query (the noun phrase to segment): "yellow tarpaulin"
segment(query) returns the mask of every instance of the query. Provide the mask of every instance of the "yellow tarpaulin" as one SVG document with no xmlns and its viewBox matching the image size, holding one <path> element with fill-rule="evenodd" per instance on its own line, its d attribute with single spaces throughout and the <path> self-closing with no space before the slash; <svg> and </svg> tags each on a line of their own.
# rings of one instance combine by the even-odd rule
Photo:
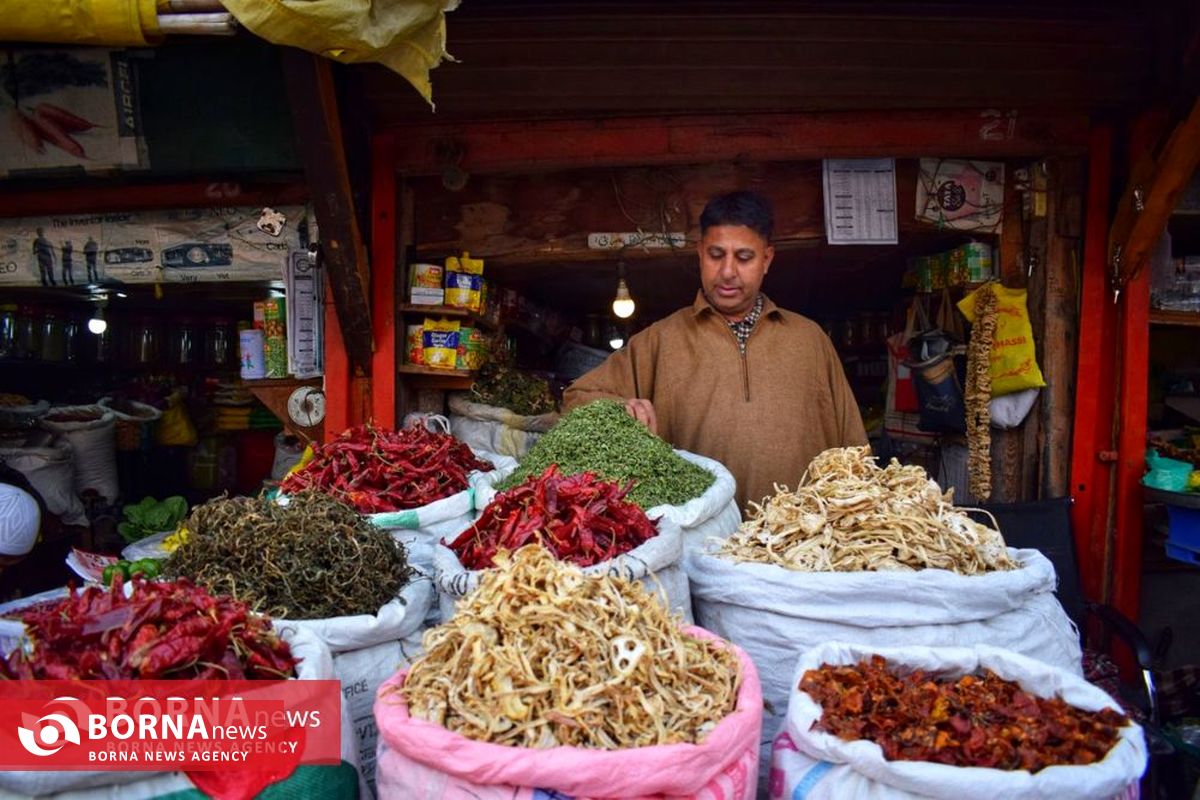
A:
<svg viewBox="0 0 1200 800">
<path fill-rule="evenodd" d="M 0 0 L 0 41 L 9 41 L 116 46 L 143 46 L 156 43 L 160 39 L 155 0 Z"/>
<path fill-rule="evenodd" d="M 449 56 L 446 52 L 445 13 L 457 7 L 459 0 L 223 0 L 224 5 L 244 27 L 272 43 L 297 47 L 345 63 L 379 62 L 408 80 L 428 102 L 432 103 L 429 71 Z"/>
</svg>

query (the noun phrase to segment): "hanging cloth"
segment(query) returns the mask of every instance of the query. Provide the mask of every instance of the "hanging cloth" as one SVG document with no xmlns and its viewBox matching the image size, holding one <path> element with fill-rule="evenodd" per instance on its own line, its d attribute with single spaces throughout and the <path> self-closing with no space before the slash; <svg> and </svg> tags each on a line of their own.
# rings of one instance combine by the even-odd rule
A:
<svg viewBox="0 0 1200 800">
<path fill-rule="evenodd" d="M 377 62 L 400 74 L 432 105 L 432 89 L 428 73 L 444 59 L 454 60 L 445 51 L 446 36 L 445 13 L 457 8 L 459 0 L 222 0 L 225 7 L 245 27 L 262 38 L 275 44 L 297 47 L 343 63 Z"/>
</svg>

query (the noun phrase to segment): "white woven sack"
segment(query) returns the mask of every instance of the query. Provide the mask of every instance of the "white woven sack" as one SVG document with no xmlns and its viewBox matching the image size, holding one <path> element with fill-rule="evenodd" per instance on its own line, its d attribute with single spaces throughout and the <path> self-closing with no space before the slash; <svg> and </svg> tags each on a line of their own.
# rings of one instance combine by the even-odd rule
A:
<svg viewBox="0 0 1200 800">
<path fill-rule="evenodd" d="M 468 477 L 468 489 L 416 509 L 365 515 L 373 524 L 390 532 L 393 538 L 405 545 L 409 564 L 430 577 L 434 574 L 433 547 L 445 536 L 469 526 L 476 506 L 476 495 L 482 487 L 489 487 L 512 473 L 517 467 L 516 459 L 481 450 L 473 450 L 476 456 L 493 464 L 494 469 L 486 472 L 472 472 Z"/>
<path fill-rule="evenodd" d="M 988 646 L 932 648 L 918 647 L 875 647 L 832 642 L 811 649 L 800 658 L 794 670 L 786 722 L 787 737 L 808 760 L 790 764 L 785 749 L 777 749 L 775 763 L 779 773 L 772 781 L 772 797 L 776 797 L 775 786 L 788 787 L 807 778 L 805 798 L 816 800 L 869 797 L 873 800 L 963 800 L 1090 800 L 1123 796 L 1140 779 L 1148 759 L 1142 728 L 1132 723 L 1121 731 L 1120 740 L 1103 760 L 1091 765 L 1050 767 L 1037 772 L 958 767 L 924 762 L 886 761 L 878 744 L 867 741 L 848 742 L 812 728 L 823 712 L 819 704 L 797 687 L 805 671 L 827 664 L 852 664 L 879 654 L 893 666 L 955 677 L 989 668 L 1001 678 L 1018 682 L 1024 690 L 1041 697 L 1061 696 L 1067 703 L 1090 712 L 1107 707 L 1120 711 L 1119 705 L 1104 692 L 1074 674 L 1012 652 Z"/>
<path fill-rule="evenodd" d="M 434 596 L 432 580 L 428 576 L 418 575 L 402 589 L 399 596 L 386 604 L 375 614 L 353 615 L 311 620 L 281 620 L 279 624 L 307 631 L 319 639 L 332 652 L 332 675 L 342 683 L 343 709 L 348 727 L 343 730 L 343 742 L 350 741 L 355 755 L 354 763 L 360 766 L 360 793 L 365 797 L 373 796 L 375 750 L 378 735 L 373 716 L 373 701 L 377 687 L 399 668 L 400 661 L 393 662 L 390 654 L 402 642 L 420 636 Z"/>
<path fill-rule="evenodd" d="M 826 641 L 845 641 L 871 646 L 911 645 L 933 647 L 985 644 L 1010 649 L 1079 675 L 1082 657 L 1077 631 L 1053 594 L 1057 581 L 1052 564 L 1037 550 L 1008 550 L 1022 567 L 1017 570 L 968 577 L 947 571 L 828 573 L 798 572 L 767 564 L 735 563 L 701 551 L 687 551 L 686 560 L 697 624 L 747 650 L 760 670 L 765 705 L 760 779 L 765 780 L 771 742 L 781 726 L 790 690 L 789 680 L 796 657 Z"/>
<path fill-rule="evenodd" d="M 54 407 L 49 413 L 78 411 L 101 412 L 101 416 L 94 420 L 78 422 L 55 422 L 44 417 L 39 421 L 42 427 L 59 435 L 68 442 L 74 452 L 74 488 L 77 495 L 88 489 L 96 490 L 108 503 L 115 502 L 119 494 L 118 478 L 116 464 L 115 414 L 111 410 L 99 405 Z"/>
<path fill-rule="evenodd" d="M 521 415 L 504 408 L 472 402 L 465 393 L 451 393 L 448 402 L 451 413 L 449 417 L 450 432 L 473 448 L 485 450 L 517 458 L 524 456 L 540 437 L 557 423 L 559 416 L 556 412 L 539 415 Z"/>
<path fill-rule="evenodd" d="M 194 786 L 182 772 L 115 771 L 0 771 L 0 800 L 11 798 L 44 798 L 52 796 L 57 800 L 119 800 L 156 797 L 176 791 L 193 790 Z M 310 632 L 275 623 L 276 632 L 289 643 L 293 656 L 301 660 L 297 667 L 297 680 L 328 680 L 334 677 L 331 654 L 321 641 Z M 358 761 L 348 717 L 343 708 L 342 719 L 342 758 L 357 767 Z"/>
<path fill-rule="evenodd" d="M 73 461 L 74 457 L 71 446 L 66 441 L 59 441 L 47 447 L 26 447 L 0 448 L 0 461 L 24 475 L 41 497 L 49 513 L 57 515 L 68 525 L 88 525 L 84 507 L 75 490 Z"/>
<path fill-rule="evenodd" d="M 682 567 L 683 544 L 681 532 L 677 524 L 668 519 L 657 519 L 659 534 L 630 551 L 610 560 L 582 569 L 587 574 L 616 576 L 640 581 L 660 598 L 671 612 L 680 614 L 689 625 L 692 621 L 691 600 L 687 576 Z M 455 603 L 477 587 L 482 571 L 465 569 L 454 552 L 444 544 L 439 544 L 435 550 L 436 582 L 440 597 L 442 622 L 449 620 L 453 616 Z"/>
</svg>

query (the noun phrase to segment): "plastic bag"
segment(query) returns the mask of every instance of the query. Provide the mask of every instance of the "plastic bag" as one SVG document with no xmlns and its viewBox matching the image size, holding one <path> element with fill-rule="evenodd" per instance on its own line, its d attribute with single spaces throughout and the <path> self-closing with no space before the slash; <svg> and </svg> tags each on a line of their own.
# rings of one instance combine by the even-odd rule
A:
<svg viewBox="0 0 1200 800">
<path fill-rule="evenodd" d="M 991 286 L 997 301 L 997 320 L 994 340 L 990 359 L 993 397 L 1032 388 L 1039 388 L 1046 385 L 1036 359 L 1036 349 L 1026 301 L 1027 292 L 1023 289 L 1009 289 L 997 283 Z M 959 309 L 969 322 L 974 322 L 975 305 L 977 289 L 963 298 L 958 304 Z"/>
<path fill-rule="evenodd" d="M 1160 456 L 1156 450 L 1148 449 L 1146 455 L 1146 462 L 1149 470 L 1142 480 L 1144 486 L 1165 491 L 1176 492 L 1184 492 L 1188 490 L 1189 482 L 1193 467 L 1191 463 Z"/>
<path fill-rule="evenodd" d="M 80 495 L 91 488 L 110 503 L 115 502 L 119 494 L 119 486 L 116 462 L 116 418 L 112 411 L 97 405 L 84 406 L 70 406 L 55 408 L 41 420 L 42 427 L 57 434 L 69 443 L 74 454 L 74 491 Z M 69 420 L 73 416 L 84 417 L 89 419 Z"/>
<path fill-rule="evenodd" d="M 157 444 L 164 446 L 183 446 L 188 447 L 195 446 L 198 441 L 198 434 L 184 406 L 181 392 L 174 392 L 168 400 L 168 407 L 162 414 L 157 434 Z"/>
</svg>

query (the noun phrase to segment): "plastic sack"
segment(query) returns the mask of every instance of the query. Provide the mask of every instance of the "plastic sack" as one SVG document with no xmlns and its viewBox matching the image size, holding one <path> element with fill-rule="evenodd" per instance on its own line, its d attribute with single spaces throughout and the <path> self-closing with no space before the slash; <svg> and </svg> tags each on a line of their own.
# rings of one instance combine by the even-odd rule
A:
<svg viewBox="0 0 1200 800">
<path fill-rule="evenodd" d="M 187 412 L 180 392 L 175 392 L 169 397 L 167 410 L 163 411 L 157 431 L 157 444 L 164 446 L 179 446 L 190 447 L 196 445 L 199 438 L 195 427 Z"/>
<path fill-rule="evenodd" d="M 282 432 L 276 435 L 274 442 L 274 458 L 270 476 L 273 481 L 279 482 L 294 469 L 300 462 L 308 447 L 300 439 Z"/>
<path fill-rule="evenodd" d="M 743 675 L 735 710 L 717 725 L 701 743 L 652 746 L 616 751 L 606 751 L 563 746 L 544 749 L 527 749 L 473 741 L 433 723 L 410 717 L 400 692 L 407 673 L 397 675 L 380 687 L 374 711 L 382 739 L 377 773 L 380 796 L 400 800 L 530 800 L 552 798 L 551 791 L 572 797 L 701 798 L 708 800 L 753 800 L 761 721 L 761 696 L 757 670 L 748 656 L 736 648 Z M 717 638 L 692 626 L 686 632 L 702 638 Z"/>
<path fill-rule="evenodd" d="M 642 582 L 650 592 L 655 593 L 671 613 L 681 614 L 686 622 L 692 622 L 691 599 L 687 575 L 683 568 L 683 539 L 680 527 L 669 518 L 661 517 L 657 519 L 658 534 L 630 551 L 607 561 L 583 568 L 584 574 L 609 575 Z M 477 588 L 482 570 L 467 570 L 452 550 L 441 542 L 435 549 L 436 582 L 440 596 L 442 621 L 449 620 L 453 615 L 456 601 Z"/>
<path fill-rule="evenodd" d="M 472 402 L 466 393 L 450 393 L 448 403 L 451 414 L 449 418 L 450 433 L 474 449 L 481 449 L 517 458 L 523 457 L 542 435 L 557 423 L 560 415 L 554 412 L 540 415 L 521 415 L 504 408 Z"/>
<path fill-rule="evenodd" d="M 929 569 L 913 572 L 799 572 L 768 564 L 735 563 L 701 551 L 688 551 L 687 562 L 697 623 L 745 649 L 761 670 L 764 698 L 763 783 L 771 740 L 781 727 L 788 700 L 792 670 L 798 656 L 828 641 L 845 641 L 870 646 L 912 645 L 929 647 L 986 644 L 1013 650 L 1081 675 L 1081 652 L 1077 632 L 1053 593 L 1057 583 L 1053 566 L 1039 551 L 1009 549 L 1020 569 L 967 577 L 945 570 Z"/>
<path fill-rule="evenodd" d="M 477 507 L 477 496 L 481 493 L 494 494 L 493 486 L 517 469 L 516 459 L 485 451 L 472 449 L 476 456 L 493 464 L 494 469 L 486 472 L 473 472 L 468 477 L 468 489 L 416 509 L 365 515 L 374 526 L 388 530 L 394 538 L 405 546 L 409 564 L 432 578 L 434 571 L 434 546 L 443 539 L 455 535 L 470 525 Z"/>
<path fill-rule="evenodd" d="M 991 284 L 997 303 L 995 336 L 990 358 L 993 397 L 1027 389 L 1044 387 L 1045 381 L 1036 360 L 1036 348 L 1026 300 L 1027 290 L 1007 288 L 998 283 Z M 974 323 L 977 288 L 958 302 L 957 306 L 966 319 Z"/>
<path fill-rule="evenodd" d="M 1147 487 L 1172 492 L 1184 492 L 1188 490 L 1190 476 L 1193 470 L 1191 463 L 1160 456 L 1156 450 L 1148 449 L 1146 455 L 1146 460 L 1148 471 L 1142 479 L 1142 484 Z"/>
<path fill-rule="evenodd" d="M 373 797 L 376 753 L 378 734 L 373 715 L 374 696 L 379 686 L 406 663 L 399 655 L 406 649 L 414 650 L 414 639 L 419 643 L 434 595 L 432 580 L 419 574 L 404 587 L 398 597 L 386 604 L 375 614 L 354 615 L 312 620 L 279 620 L 279 624 L 310 632 L 328 648 L 332 655 L 332 673 L 342 684 L 343 706 L 349 718 L 350 730 L 342 733 L 352 739 L 360 769 L 360 797 Z"/>
<path fill-rule="evenodd" d="M 778 800 L 797 796 L 795 787 L 803 785 L 805 791 L 798 795 L 809 800 L 829 800 L 860 797 L 875 800 L 916 800 L 920 798 L 998 800 L 1085 800 L 1122 797 L 1137 784 L 1146 767 L 1147 753 L 1142 730 L 1133 722 L 1121 731 L 1120 739 L 1104 759 L 1091 765 L 1049 767 L 1034 773 L 909 761 L 887 761 L 878 745 L 868 741 L 844 741 L 831 734 L 811 729 L 823 713 L 820 705 L 798 687 L 791 692 L 785 730 L 773 754 L 770 798 Z M 825 665 L 853 664 L 878 653 L 895 666 L 956 677 L 989 668 L 1001 678 L 1018 682 L 1026 692 L 1042 697 L 1060 696 L 1068 703 L 1085 710 L 1122 709 L 1113 699 L 1078 676 L 1030 658 L 993 647 L 881 648 L 833 642 L 812 649 L 799 659 L 790 685 L 797 687 L 805 671 Z"/>
<path fill-rule="evenodd" d="M 84 507 L 74 488 L 73 452 L 69 444 L 64 441 L 59 441 L 48 447 L 30 447 L 0 448 L 0 461 L 23 475 L 42 498 L 48 512 L 57 516 L 67 525 L 88 525 Z"/>
<path fill-rule="evenodd" d="M 109 503 L 115 502 L 119 494 L 118 476 L 116 462 L 115 416 L 112 411 L 98 405 L 68 406 L 55 408 L 39 422 L 43 428 L 58 435 L 70 445 L 74 455 L 73 483 L 75 494 L 79 495 L 90 489 L 98 493 Z M 51 417 L 72 412 L 93 415 L 93 419 L 82 421 L 53 421 Z"/>
<path fill-rule="evenodd" d="M 989 413 L 991 427 L 1003 430 L 1016 428 L 1022 423 L 1032 409 L 1040 394 L 1040 389 L 1032 388 L 992 398 L 989 402 Z"/>
</svg>

